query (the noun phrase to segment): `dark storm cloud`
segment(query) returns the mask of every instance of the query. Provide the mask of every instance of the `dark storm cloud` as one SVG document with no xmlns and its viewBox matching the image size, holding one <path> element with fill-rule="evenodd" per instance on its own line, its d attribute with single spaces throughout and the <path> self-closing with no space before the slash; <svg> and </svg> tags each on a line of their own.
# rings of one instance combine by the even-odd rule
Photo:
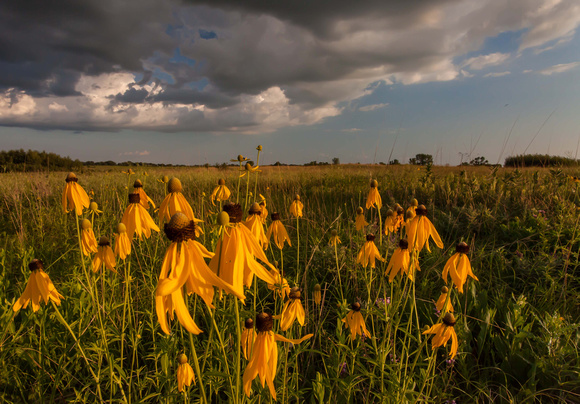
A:
<svg viewBox="0 0 580 404">
<path fill-rule="evenodd" d="M 423 13 L 449 3 L 458 3 L 460 0 L 366 0 L 362 1 L 342 0 L 319 0 L 315 1 L 307 0 L 285 1 L 257 0 L 184 0 L 184 3 L 200 5 L 201 4 L 216 8 L 220 8 L 255 14 L 271 15 L 279 19 L 308 29 L 320 37 L 331 38 L 342 34 L 337 26 L 337 22 L 367 17 L 387 19 L 389 24 L 394 27 L 411 25 L 418 20 Z"/>
<path fill-rule="evenodd" d="M 75 95 L 74 85 L 81 73 L 93 75 L 123 69 L 137 71 L 142 69 L 141 59 L 150 56 L 154 50 L 171 51 L 170 37 L 163 35 L 164 22 L 170 18 L 171 3 L 152 0 L 144 0 L 137 3 L 112 0 L 60 0 L 56 1 L 32 0 L 9 0 L 0 3 L 0 88 L 14 87 L 39 95 Z"/>
<path fill-rule="evenodd" d="M 232 106 L 238 104 L 240 101 L 239 97 L 234 97 L 216 92 L 207 92 L 191 89 L 168 88 L 151 98 L 153 102 L 158 102 L 186 104 L 201 104 L 205 105 L 209 108 L 216 109 Z"/>
</svg>

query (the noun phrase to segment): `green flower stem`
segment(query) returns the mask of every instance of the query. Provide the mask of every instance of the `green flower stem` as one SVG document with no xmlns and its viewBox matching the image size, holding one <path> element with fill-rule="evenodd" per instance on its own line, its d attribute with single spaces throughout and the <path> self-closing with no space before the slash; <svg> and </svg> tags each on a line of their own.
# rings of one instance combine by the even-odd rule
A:
<svg viewBox="0 0 580 404">
<path fill-rule="evenodd" d="M 255 174 L 255 184 L 254 193 L 253 198 L 254 196 L 254 202 L 256 201 L 257 193 L 258 174 L 258 171 L 256 171 Z M 258 150 L 257 157 L 256 167 L 258 167 L 259 166 L 260 150 Z"/>
<path fill-rule="evenodd" d="M 99 378 L 95 374 L 89 362 L 79 341 L 73 331 L 60 312 L 56 304 L 51 299 L 51 302 L 55 310 L 57 318 L 67 329 L 73 338 L 78 347 L 82 357 L 83 357 L 89 370 L 95 381 L 97 386 L 97 392 L 100 402 L 104 402 L 101 394 Z"/>
</svg>

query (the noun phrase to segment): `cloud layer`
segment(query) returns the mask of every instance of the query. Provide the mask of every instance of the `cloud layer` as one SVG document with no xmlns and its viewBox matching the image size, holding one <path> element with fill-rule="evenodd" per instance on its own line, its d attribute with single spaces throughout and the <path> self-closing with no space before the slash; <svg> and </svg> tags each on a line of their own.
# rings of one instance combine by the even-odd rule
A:
<svg viewBox="0 0 580 404">
<path fill-rule="evenodd" d="M 531 49 L 542 52 L 569 40 L 580 23 L 580 6 L 576 0 L 514 0 L 507 2 L 492 0 L 426 0 L 410 2 L 402 0 L 374 0 L 355 2 L 345 0 L 310 2 L 298 5 L 292 2 L 213 0 L 120 2 L 112 0 L 62 1 L 57 7 L 36 0 L 24 2 L 2 2 L 0 8 L 0 125 L 22 126 L 46 129 L 97 130 L 142 129 L 163 131 L 226 132 L 258 133 L 296 125 L 311 125 L 340 114 L 347 102 L 363 111 L 371 111 L 387 105 L 363 106 L 361 97 L 371 94 L 377 82 L 412 84 L 434 81 L 464 80 L 481 71 L 490 78 L 508 74 L 484 72 L 487 68 L 507 64 L 514 55 L 498 52 L 472 56 L 481 49 L 486 39 L 507 31 L 522 31 L 519 53 Z M 557 73 L 576 66 L 572 63 L 553 67 Z"/>
</svg>

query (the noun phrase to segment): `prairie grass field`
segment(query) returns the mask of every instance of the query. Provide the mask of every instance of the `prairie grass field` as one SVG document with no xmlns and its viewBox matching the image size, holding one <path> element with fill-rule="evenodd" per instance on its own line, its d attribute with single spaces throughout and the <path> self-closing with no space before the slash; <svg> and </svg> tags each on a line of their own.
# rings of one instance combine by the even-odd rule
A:
<svg viewBox="0 0 580 404">
<path fill-rule="evenodd" d="M 77 172 L 78 183 L 98 205 L 98 213 L 84 208 L 81 216 L 63 210 L 62 198 L 67 172 L 0 174 L 0 399 L 5 403 L 40 402 L 182 403 L 269 403 L 275 400 L 282 403 L 580 403 L 580 183 L 573 180 L 580 175 L 577 168 L 529 169 L 474 167 L 332 165 L 317 167 L 259 167 L 260 173 L 241 169 L 133 167 L 90 167 Z M 170 241 L 163 230 L 133 241 L 127 259 L 115 258 L 115 272 L 102 266 L 93 271 L 94 253 L 84 256 L 79 245 L 79 222 L 88 218 L 97 241 L 105 235 L 114 246 L 120 223 L 137 178 L 158 209 L 168 192 L 163 177 L 180 179 L 184 195 L 204 232 L 195 238 L 211 253 L 232 228 L 218 224 L 219 202 L 212 204 L 209 197 L 221 178 L 232 193 L 228 201 L 241 203 L 244 221 L 253 202 L 265 199 L 268 213 L 278 212 L 292 243 L 281 249 L 271 240 L 264 254 L 290 286 L 299 288 L 299 299 L 280 298 L 280 289 L 255 276 L 250 287 L 244 287 L 244 305 L 233 295 L 215 288 L 212 308 L 196 293 L 177 289 L 201 334 L 190 333 L 168 309 L 169 335 L 161 328 L 156 307 L 160 274 Z M 391 210 L 399 204 L 406 212 L 415 199 L 426 208 L 426 216 L 441 237 L 442 249 L 430 238 L 429 248 L 411 249 L 410 261 L 421 266 L 412 278 L 399 272 L 391 282 L 385 273 L 402 237 L 406 238 L 412 219 L 388 234 L 383 231 Z M 283 332 L 280 319 L 275 318 L 271 331 L 258 331 L 257 342 L 269 332 L 290 339 L 308 338 L 298 343 L 251 344 L 248 359 L 241 353 L 245 320 L 263 312 L 279 316 L 292 299 L 302 304 L 305 313 L 304 326 L 295 321 Z M 62 299 L 59 306 L 54 301 L 13 311 L 15 304 L 24 291 L 31 273 L 28 264 L 38 258 Z M 469 247 L 465 254 L 478 281 L 469 275 L 459 291 L 451 278 L 443 279 L 444 268 L 462 241 Z M 357 302 L 369 335 L 352 338 L 344 320 Z M 370 233 L 384 262 L 377 258 L 375 269 L 357 261 Z M 458 336 L 457 354 L 452 358 L 452 339 L 433 349 L 433 325 Z M 186 355 L 196 380 L 179 390 L 178 376 L 181 354 Z M 372 179 L 377 181 L 383 209 L 365 208 Z M 451 318 L 435 306 L 445 285 L 449 289 L 444 302 L 453 304 Z M 288 211 L 297 194 L 303 204 L 303 216 L 295 219 Z M 248 393 L 245 373 L 253 357 L 258 367 Z M 367 225 L 360 231 L 354 226 L 358 207 L 363 207 Z M 159 226 L 159 214 L 151 207 L 147 211 Z M 321 302 L 314 301 L 316 284 L 320 285 Z M 263 230 L 273 222 L 268 214 Z M 335 234 L 341 243 L 329 244 Z"/>
</svg>

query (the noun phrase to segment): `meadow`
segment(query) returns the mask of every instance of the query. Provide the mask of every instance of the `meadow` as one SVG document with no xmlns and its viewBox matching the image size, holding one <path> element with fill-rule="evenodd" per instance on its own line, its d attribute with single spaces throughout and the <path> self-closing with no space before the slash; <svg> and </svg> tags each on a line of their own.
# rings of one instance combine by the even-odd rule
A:
<svg viewBox="0 0 580 404">
<path fill-rule="evenodd" d="M 319 167 L 261 167 L 258 173 L 238 168 L 87 167 L 76 173 L 79 184 L 98 205 L 98 210 L 83 209 L 81 216 L 63 211 L 62 198 L 67 172 L 1 174 L 0 179 L 0 401 L 8 403 L 33 402 L 208 402 L 262 403 L 277 402 L 348 403 L 580 403 L 580 302 L 579 297 L 580 201 L 576 168 L 530 169 L 471 167 L 334 165 Z M 198 293 L 177 292 L 201 333 L 193 334 L 182 325 L 181 318 L 166 319 L 170 333 L 164 332 L 155 306 L 165 254 L 172 243 L 162 227 L 148 238 L 133 238 L 127 259 L 115 258 L 115 271 L 100 266 L 93 272 L 94 252 L 85 257 L 79 245 L 82 220 L 89 219 L 97 241 L 105 235 L 113 246 L 136 179 L 158 208 L 168 193 L 168 179 L 180 178 L 183 193 L 204 232 L 195 238 L 210 252 L 240 224 L 219 220 L 220 202 L 212 203 L 209 197 L 221 178 L 231 191 L 230 202 L 240 202 L 244 221 L 253 202 L 265 200 L 268 213 L 278 212 L 292 242 L 281 249 L 271 240 L 264 254 L 293 290 L 289 291 L 285 284 L 268 284 L 256 273 L 250 287 L 244 287 L 245 304 L 229 292 L 215 289 L 212 309 Z M 415 200 L 426 208 L 421 220 L 429 219 L 442 240 L 443 249 L 429 239 L 429 251 L 410 240 L 410 268 L 388 280 L 387 267 L 414 219 L 404 216 Z M 35 312 L 30 305 L 15 312 L 13 307 L 26 288 L 32 259 L 40 259 L 56 290 L 63 296 L 59 306 L 52 300 Z M 451 277 L 442 277 L 447 262 L 456 252 L 469 260 L 474 275 L 461 284 L 462 294 Z M 277 318 L 269 325 L 255 316 L 263 311 L 276 316 L 296 301 L 305 309 L 304 325 Z M 377 259 L 375 268 L 358 262 L 359 251 L 371 240 L 384 260 Z M 383 209 L 365 208 L 372 179 L 377 181 Z M 351 338 L 353 313 L 361 313 L 368 333 Z M 297 194 L 303 204 L 303 217 L 295 218 L 288 212 Z M 252 360 L 257 370 L 248 396 L 244 375 Z M 247 344 L 246 319 L 253 319 L 258 332 Z M 441 335 L 425 333 L 439 328 L 447 334 L 447 344 L 432 348 Z M 402 209 L 399 224 L 385 235 L 383 226 L 394 224 L 398 203 Z M 358 231 L 355 223 L 359 206 L 368 225 Z M 196 379 L 189 386 L 177 384 L 189 380 L 184 353 Z M 273 339 L 273 334 L 304 341 L 293 343 Z M 457 354 L 453 357 L 451 332 L 457 334 Z M 150 207 L 148 213 L 159 226 L 159 213 Z M 173 262 L 168 278 L 179 272 Z M 263 230 L 272 225 L 268 214 Z M 454 315 L 445 314 L 451 302 Z M 442 287 L 449 289 L 441 301 Z"/>
</svg>

